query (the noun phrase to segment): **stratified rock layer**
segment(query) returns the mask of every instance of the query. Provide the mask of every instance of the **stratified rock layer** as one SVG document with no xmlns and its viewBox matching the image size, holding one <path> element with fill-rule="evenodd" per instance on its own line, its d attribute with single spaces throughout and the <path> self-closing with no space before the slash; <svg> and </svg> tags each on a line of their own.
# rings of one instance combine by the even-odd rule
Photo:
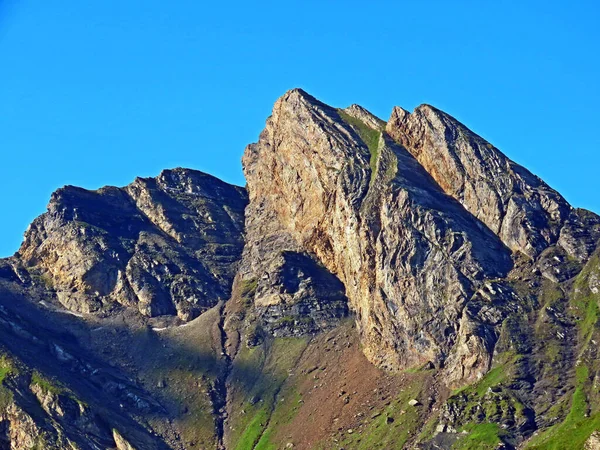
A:
<svg viewBox="0 0 600 450">
<path fill-rule="evenodd" d="M 356 312 L 365 352 L 370 360 L 383 367 L 398 369 L 433 362 L 439 367 L 452 360 L 449 371 L 455 380 L 471 379 L 486 371 L 490 364 L 493 345 L 487 337 L 460 331 L 475 327 L 473 319 L 463 313 L 466 305 L 485 279 L 504 276 L 511 267 L 510 253 L 500 240 L 452 198 L 446 195 L 410 153 L 382 133 L 378 120 L 365 120 L 369 113 L 354 107 L 341 114 L 298 89 L 287 93 L 277 102 L 258 143 L 248 146 L 243 161 L 250 198 L 246 226 L 248 239 L 242 269 L 258 274 L 265 259 L 264 247 L 275 240 L 297 251 L 301 249 L 313 255 L 343 282 L 352 308 Z M 368 148 L 363 133 L 377 133 L 375 147 Z M 365 122 L 356 126 L 344 120 L 344 114 Z M 256 305 L 266 300 L 258 294 Z M 466 355 L 447 359 L 458 352 Z"/>
<path fill-rule="evenodd" d="M 411 114 L 399 107 L 395 107 L 385 130 L 412 154 L 442 188 L 447 193 L 456 199 L 470 212 L 490 228 L 512 251 L 520 251 L 532 257 L 537 256 L 543 249 L 557 241 L 561 227 L 572 209 L 563 197 L 526 169 L 514 163 L 491 144 L 472 132 L 452 117 L 428 105 L 421 105 Z"/>
</svg>

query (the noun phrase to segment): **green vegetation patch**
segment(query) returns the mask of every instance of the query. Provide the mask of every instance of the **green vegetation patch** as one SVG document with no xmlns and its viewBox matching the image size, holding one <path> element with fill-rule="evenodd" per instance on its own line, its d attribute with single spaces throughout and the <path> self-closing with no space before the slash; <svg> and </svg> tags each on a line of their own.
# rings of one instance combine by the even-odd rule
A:
<svg viewBox="0 0 600 450">
<path fill-rule="evenodd" d="M 577 322 L 580 343 L 585 347 L 590 341 L 594 332 L 597 327 L 599 316 L 599 311 L 598 302 L 600 295 L 592 293 L 589 287 L 589 278 L 595 272 L 600 278 L 600 258 L 595 254 L 588 262 L 576 279 L 574 286 L 574 290 L 571 301 L 571 305 L 579 319 Z"/>
<path fill-rule="evenodd" d="M 17 373 L 17 369 L 13 362 L 5 355 L 1 355 L 0 358 L 0 409 L 6 408 L 13 400 L 13 394 L 11 390 L 4 385 L 4 381 L 11 375 Z"/>
<path fill-rule="evenodd" d="M 65 393 L 68 390 L 58 383 L 47 378 L 38 372 L 39 371 L 33 370 L 31 377 L 31 384 L 39 386 L 43 392 L 58 395 Z"/>
<path fill-rule="evenodd" d="M 255 448 L 255 450 L 275 450 L 277 447 L 274 442 L 274 437 L 278 429 L 282 426 L 291 422 L 297 412 L 301 402 L 301 396 L 294 388 L 290 388 L 285 391 L 280 392 L 279 397 L 283 400 L 278 402 L 270 418 L 268 427 L 265 430 Z"/>
<path fill-rule="evenodd" d="M 294 316 L 285 316 L 278 319 L 275 326 L 276 328 L 280 328 L 289 327 L 290 328 L 294 326 L 295 322 L 296 321 Z"/>
<path fill-rule="evenodd" d="M 458 389 L 453 392 L 451 399 L 459 394 L 472 395 L 480 397 L 486 394 L 489 388 L 498 386 L 511 378 L 513 368 L 523 356 L 510 352 L 506 352 L 498 357 L 499 362 L 498 365 L 488 372 L 485 376 L 475 383 L 470 385 L 465 386 Z"/>
<path fill-rule="evenodd" d="M 195 442 L 199 445 L 209 447 L 215 445 L 214 419 L 212 403 L 207 393 L 211 388 L 210 379 L 202 376 L 200 372 L 180 369 L 174 369 L 165 374 L 167 388 L 186 410 L 179 415 L 174 421 L 179 429 L 182 438 L 188 442 Z"/>
<path fill-rule="evenodd" d="M 257 279 L 254 278 L 249 280 L 242 280 L 241 285 L 241 296 L 243 303 L 247 305 L 251 304 L 254 298 L 256 291 L 258 283 Z"/>
<path fill-rule="evenodd" d="M 308 343 L 307 338 L 277 338 L 259 347 L 249 348 L 243 345 L 235 361 L 232 378 L 237 393 L 230 420 L 232 425 L 231 438 L 232 448 L 241 450 L 259 448 L 264 449 L 275 448 L 271 441 L 276 429 L 282 424 L 289 422 L 295 413 L 294 398 L 298 403 L 298 395 L 293 391 L 288 391 L 284 385 L 289 373 L 297 363 Z M 277 402 L 282 398 L 287 400 L 283 402 Z"/>
<path fill-rule="evenodd" d="M 31 374 L 31 384 L 36 385 L 40 387 L 44 393 L 48 394 L 49 393 L 57 396 L 59 395 L 63 395 L 78 403 L 80 406 L 87 407 L 88 405 L 87 403 L 79 399 L 71 390 L 67 388 L 57 381 L 49 379 L 37 371 L 35 369 Z"/>
<path fill-rule="evenodd" d="M 438 425 L 441 411 L 438 408 L 438 411 L 433 413 L 422 426 L 420 433 L 417 439 L 417 442 L 420 443 L 426 442 L 434 438 L 437 432 L 436 430 Z"/>
<path fill-rule="evenodd" d="M 382 132 L 383 131 L 374 129 L 368 126 L 360 120 L 348 114 L 342 110 L 338 110 L 338 112 L 343 121 L 350 125 L 358 134 L 361 139 L 368 148 L 371 155 L 370 159 L 371 177 L 371 181 L 372 181 L 376 172 L 379 147 L 379 142 Z"/>
<path fill-rule="evenodd" d="M 146 329 L 136 331 L 137 340 L 142 351 L 156 348 L 163 349 L 143 358 L 143 364 L 147 367 L 142 374 L 144 385 L 156 387 L 152 389 L 160 400 L 174 415 L 173 422 L 177 428 L 183 445 L 195 448 L 216 448 L 215 418 L 211 396 L 216 378 L 221 372 L 224 362 L 216 353 L 220 349 L 213 333 L 215 322 L 220 319 L 218 309 L 213 308 L 202 315 L 199 319 L 201 323 L 193 324 L 182 333 L 175 330 L 169 333 L 159 333 Z"/>
<path fill-rule="evenodd" d="M 572 396 L 571 403 L 571 408 L 564 421 L 548 429 L 531 439 L 526 448 L 538 450 L 556 450 L 579 449 L 584 448 L 585 442 L 593 432 L 600 429 L 600 413 L 588 416 L 589 406 L 586 391 L 589 387 L 589 370 L 586 365 L 582 364 L 576 368 L 576 388 Z"/>
<path fill-rule="evenodd" d="M 555 450 L 584 448 L 585 442 L 594 431 L 600 430 L 600 413 L 593 408 L 595 402 L 593 400 L 596 390 L 592 388 L 592 380 L 597 371 L 595 357 L 596 351 L 595 346 L 590 348 L 590 343 L 597 337 L 598 323 L 600 316 L 598 304 L 600 295 L 592 292 L 589 286 L 591 275 L 600 276 L 600 259 L 597 254 L 591 258 L 575 280 L 569 300 L 570 313 L 574 316 L 577 329 L 579 362 L 575 371 L 574 390 L 570 397 L 566 395 L 545 414 L 551 417 L 564 417 L 564 420 L 532 437 L 527 444 L 527 449 L 544 450 Z M 546 355 L 550 361 L 559 358 L 554 348 L 548 348 Z M 557 300 L 557 295 L 546 295 L 552 300 Z"/>
<path fill-rule="evenodd" d="M 8 376 L 12 374 L 19 373 L 15 365 L 12 360 L 5 355 L 0 355 L 0 384 L 2 384 L 6 378 Z"/>
<path fill-rule="evenodd" d="M 469 432 L 465 436 L 460 438 L 452 447 L 452 449 L 461 450 L 477 450 L 496 449 L 502 441 L 501 437 L 502 433 L 500 427 L 495 423 L 483 423 L 481 424 L 469 424 L 464 426 L 462 430 Z"/>
<path fill-rule="evenodd" d="M 514 422 L 517 426 L 527 420 L 525 405 L 517 398 L 510 388 L 510 383 L 514 378 L 518 369 L 518 365 L 522 362 L 523 355 L 508 351 L 498 356 L 498 364 L 476 383 L 457 389 L 447 401 L 446 408 L 453 412 L 453 416 L 458 417 L 459 423 L 448 424 L 459 430 L 468 432 L 456 442 L 453 448 L 464 449 L 478 449 L 495 448 L 502 439 L 503 432 L 497 424 L 507 421 Z"/>
</svg>

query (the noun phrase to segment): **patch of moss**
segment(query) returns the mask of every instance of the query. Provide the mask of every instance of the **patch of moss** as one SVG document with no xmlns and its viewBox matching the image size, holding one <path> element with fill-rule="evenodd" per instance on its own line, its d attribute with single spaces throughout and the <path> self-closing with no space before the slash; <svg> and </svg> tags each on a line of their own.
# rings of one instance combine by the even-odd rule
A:
<svg viewBox="0 0 600 450">
<path fill-rule="evenodd" d="M 295 323 L 295 318 L 292 316 L 285 316 L 276 321 L 276 325 L 275 323 L 276 328 L 293 327 Z"/>
<path fill-rule="evenodd" d="M 40 387 L 44 393 L 48 394 L 49 393 L 57 396 L 61 395 L 65 396 L 78 403 L 82 407 L 88 407 L 89 405 L 85 402 L 78 398 L 72 391 L 65 387 L 57 381 L 51 380 L 38 372 L 39 371 L 34 370 L 31 374 L 31 384 L 36 385 Z"/>
<path fill-rule="evenodd" d="M 40 387 L 44 392 L 53 394 L 58 395 L 65 393 L 66 389 L 58 383 L 50 380 L 38 372 L 34 370 L 31 376 L 31 383 Z"/>
<path fill-rule="evenodd" d="M 263 330 L 260 324 L 256 320 L 256 322 L 250 324 L 246 332 L 246 342 L 249 347 L 255 347 L 263 342 Z"/>
<path fill-rule="evenodd" d="M 254 298 L 256 291 L 258 283 L 257 279 L 254 278 L 249 280 L 242 280 L 241 287 L 241 293 L 242 301 L 247 305 L 251 304 Z"/>
<path fill-rule="evenodd" d="M 8 375 L 17 373 L 18 371 L 14 363 L 5 355 L 0 355 L 0 384 L 2 384 Z"/>
<path fill-rule="evenodd" d="M 10 376 L 18 373 L 18 369 L 14 362 L 9 358 L 5 355 L 0 355 L 0 409 L 6 408 L 12 402 L 14 398 L 13 393 L 9 388 L 4 385 L 5 380 Z"/>
</svg>

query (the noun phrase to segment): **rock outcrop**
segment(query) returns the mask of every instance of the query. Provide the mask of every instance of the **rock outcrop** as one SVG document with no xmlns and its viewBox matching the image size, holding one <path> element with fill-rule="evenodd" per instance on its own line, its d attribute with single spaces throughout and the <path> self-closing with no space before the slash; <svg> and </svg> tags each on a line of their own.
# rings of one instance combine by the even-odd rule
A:
<svg viewBox="0 0 600 450">
<path fill-rule="evenodd" d="M 394 108 L 385 130 L 412 154 L 442 188 L 445 192 L 459 201 L 465 208 L 486 225 L 513 251 L 520 251 L 533 258 L 547 247 L 558 241 L 563 224 L 571 215 L 572 209 L 563 197 L 526 169 L 513 162 L 491 144 L 475 134 L 451 116 L 429 105 L 420 105 L 412 114 L 399 107 Z"/>
<path fill-rule="evenodd" d="M 489 369 L 493 344 L 486 336 L 468 337 L 460 332 L 477 326 L 465 312 L 465 306 L 486 279 L 505 276 L 511 266 L 510 253 L 500 240 L 451 197 L 447 196 L 412 156 L 381 131 L 381 122 L 356 106 L 341 113 L 298 90 L 288 92 L 277 102 L 258 143 L 248 146 L 243 160 L 250 198 L 247 217 L 248 239 L 243 267 L 257 267 L 266 260 L 261 248 L 272 240 L 285 241 L 290 249 L 301 249 L 313 255 L 344 283 L 351 306 L 356 313 L 365 351 L 370 360 L 382 367 L 397 370 L 432 362 L 439 368 L 462 346 L 467 346 L 472 355 L 452 358 L 453 365 L 447 368 L 455 379 L 474 379 Z M 357 125 L 343 119 L 346 114 L 361 122 Z M 368 134 L 375 134 L 374 146 L 368 147 Z M 266 299 L 258 294 L 255 301 L 258 306 Z"/>
<path fill-rule="evenodd" d="M 175 315 L 187 322 L 229 296 L 236 265 L 243 248 L 243 222 L 246 197 L 244 190 L 197 171 L 176 169 L 164 171 L 158 178 L 139 179 L 125 188 L 107 187 L 94 191 L 68 186 L 58 190 L 52 196 L 46 213 L 36 219 L 28 229 L 17 257 L 35 278 L 55 291 L 59 301 L 70 310 L 86 313 L 95 312 L 117 305 L 136 307 L 146 316 Z"/>
</svg>

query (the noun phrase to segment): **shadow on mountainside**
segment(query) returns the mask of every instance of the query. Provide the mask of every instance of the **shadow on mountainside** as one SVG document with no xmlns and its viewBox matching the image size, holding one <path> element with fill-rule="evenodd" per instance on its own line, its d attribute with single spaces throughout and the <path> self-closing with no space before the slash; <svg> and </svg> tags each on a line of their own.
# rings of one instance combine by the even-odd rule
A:
<svg viewBox="0 0 600 450">
<path fill-rule="evenodd" d="M 98 441 L 105 443 L 112 439 L 112 430 L 115 429 L 137 448 L 152 449 L 216 446 L 219 432 L 219 409 L 225 407 L 225 393 L 215 391 L 224 388 L 224 379 L 230 369 L 230 364 L 223 352 L 220 305 L 187 324 L 177 327 L 152 327 L 145 318 L 124 309 L 105 317 L 90 316 L 83 319 L 68 312 L 49 309 L 51 299 L 41 291 L 28 290 L 22 285 L 4 277 L 0 279 L 0 346 L 31 369 L 71 391 L 82 404 L 89 405 L 102 435 Z M 41 418 L 45 415 L 33 393 L 26 392 L 15 398 L 31 416 Z M 256 365 L 235 363 L 236 373 L 244 373 L 242 380 L 255 380 L 266 375 Z M 83 448 L 91 448 L 85 438 L 86 432 L 67 423 L 64 434 Z M 238 389 L 244 390 L 252 388 L 246 383 L 239 383 Z"/>
</svg>

